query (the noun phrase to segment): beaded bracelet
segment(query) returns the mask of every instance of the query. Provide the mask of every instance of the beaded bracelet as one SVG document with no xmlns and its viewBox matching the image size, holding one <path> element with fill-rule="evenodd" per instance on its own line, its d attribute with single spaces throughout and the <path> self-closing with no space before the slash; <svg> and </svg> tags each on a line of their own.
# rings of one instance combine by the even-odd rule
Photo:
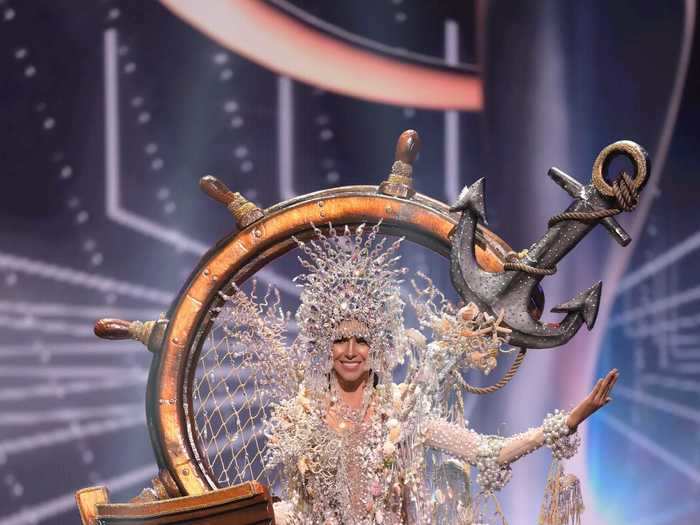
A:
<svg viewBox="0 0 700 525">
<path fill-rule="evenodd" d="M 555 412 L 547 414 L 543 422 L 543 427 L 544 441 L 545 445 L 551 448 L 553 456 L 558 459 L 569 459 L 575 455 L 581 443 L 581 439 L 579 433 L 572 433 L 566 422 L 570 413 L 556 409 Z"/>
<path fill-rule="evenodd" d="M 512 473 L 510 466 L 503 466 L 498 463 L 498 458 L 505 443 L 505 439 L 495 436 L 485 436 L 481 439 L 477 449 L 476 465 L 478 470 L 477 481 L 483 493 L 488 494 L 501 490 L 509 481 Z"/>
</svg>

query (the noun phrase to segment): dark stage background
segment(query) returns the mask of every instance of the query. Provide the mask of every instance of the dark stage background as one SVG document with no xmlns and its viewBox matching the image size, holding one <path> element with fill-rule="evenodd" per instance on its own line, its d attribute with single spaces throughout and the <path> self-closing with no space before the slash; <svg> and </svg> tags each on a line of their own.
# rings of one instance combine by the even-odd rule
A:
<svg viewBox="0 0 700 525">
<path fill-rule="evenodd" d="M 91 334 L 95 318 L 155 319 L 168 305 L 204 251 L 234 228 L 229 214 L 197 189 L 198 178 L 211 173 L 264 208 L 295 195 L 340 185 L 380 183 L 389 171 L 396 136 L 407 127 L 420 131 L 424 146 L 415 170 L 417 190 L 450 203 L 462 186 L 484 175 L 490 228 L 520 250 L 544 233 L 547 219 L 567 206 L 568 196 L 545 175 L 554 164 L 584 182 L 599 150 L 622 137 L 642 143 L 652 156 L 653 174 L 637 211 L 619 219 L 635 240 L 623 250 L 599 227 L 544 282 L 548 306 L 562 302 L 597 279 L 604 279 L 603 305 L 595 330 L 581 333 L 564 349 L 531 353 L 515 380 L 499 394 L 468 401 L 469 420 L 481 432 L 510 434 L 538 424 L 548 410 L 572 405 L 585 395 L 597 376 L 616 366 L 622 371 L 614 402 L 585 425 L 585 451 L 570 466 L 586 486 L 585 524 L 682 525 L 700 523 L 700 282 L 693 263 L 700 247 L 699 182 L 700 48 L 694 39 L 695 1 L 482 2 L 397 0 L 330 2 L 319 0 L 273 1 L 268 5 L 349 46 L 400 63 L 471 78 L 481 94 L 466 111 L 389 103 L 413 85 L 387 92 L 383 104 L 316 86 L 301 56 L 290 57 L 284 70 L 263 66 L 207 36 L 159 2 L 115 0 L 0 0 L 0 525 L 79 523 L 72 492 L 88 485 L 107 484 L 116 502 L 135 496 L 157 471 L 145 426 L 144 397 L 150 355 L 137 343 L 102 342 Z M 550 456 L 541 451 L 519 462 L 502 498 L 512 525 L 535 523 Z M 294 270 L 282 260 L 260 276 L 281 289 L 286 306 L 294 309 L 298 294 L 288 281 Z M 447 270 L 419 251 L 407 250 L 407 266 L 426 270 L 448 287 Z M 353 73 L 355 89 L 371 88 L 381 75 L 359 69 Z M 201 13 L 234 0 L 190 2 Z M 265 43 L 266 27 L 254 31 Z M 321 76 L 336 78 L 332 65 Z"/>
</svg>

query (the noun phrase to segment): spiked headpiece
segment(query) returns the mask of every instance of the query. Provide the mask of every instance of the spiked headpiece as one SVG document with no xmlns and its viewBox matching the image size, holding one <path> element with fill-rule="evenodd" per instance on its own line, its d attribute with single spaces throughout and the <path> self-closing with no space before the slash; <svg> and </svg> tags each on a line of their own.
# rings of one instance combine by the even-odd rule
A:
<svg viewBox="0 0 700 525">
<path fill-rule="evenodd" d="M 364 338 L 369 342 L 373 369 L 380 373 L 391 369 L 403 347 L 404 329 L 403 310 L 404 304 L 400 296 L 400 278 L 408 270 L 395 266 L 400 257 L 397 253 L 402 239 L 397 240 L 385 248 L 386 238 L 376 241 L 380 225 L 373 226 L 365 237 L 365 225 L 361 224 L 353 233 L 347 225 L 341 234 L 330 225 L 328 236 L 314 226 L 317 239 L 308 242 L 296 241 L 306 257 L 298 258 L 307 273 L 298 276 L 293 280 L 302 284 L 301 304 L 296 314 L 300 337 L 312 352 L 324 357 L 328 355 L 332 342 L 339 338 L 353 335 Z M 339 329 L 340 322 L 351 320 L 355 323 L 346 323 Z M 346 334 L 348 327 L 359 333 Z"/>
</svg>

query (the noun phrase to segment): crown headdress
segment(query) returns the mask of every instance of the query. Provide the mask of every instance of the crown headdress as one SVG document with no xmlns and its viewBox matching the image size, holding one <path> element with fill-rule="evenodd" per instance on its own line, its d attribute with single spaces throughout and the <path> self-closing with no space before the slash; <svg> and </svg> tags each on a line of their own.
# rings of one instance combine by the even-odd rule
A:
<svg viewBox="0 0 700 525">
<path fill-rule="evenodd" d="M 311 350 L 326 357 L 334 339 L 351 335 L 361 336 L 369 341 L 374 370 L 378 372 L 391 369 L 402 346 L 404 324 L 403 319 L 403 302 L 400 296 L 401 277 L 408 269 L 397 267 L 397 261 L 401 258 L 397 254 L 402 238 L 386 246 L 386 236 L 377 241 L 379 224 L 372 226 L 365 236 L 366 224 L 361 224 L 353 232 L 347 225 L 340 234 L 329 224 L 328 236 L 314 226 L 317 239 L 304 242 L 295 239 L 306 257 L 298 257 L 306 273 L 298 276 L 293 280 L 303 286 L 300 306 L 296 314 L 300 336 Z M 353 327 L 360 333 L 346 334 L 347 326 Z M 350 324 L 344 323 L 345 330 L 340 329 L 340 322 L 355 321 Z"/>
</svg>

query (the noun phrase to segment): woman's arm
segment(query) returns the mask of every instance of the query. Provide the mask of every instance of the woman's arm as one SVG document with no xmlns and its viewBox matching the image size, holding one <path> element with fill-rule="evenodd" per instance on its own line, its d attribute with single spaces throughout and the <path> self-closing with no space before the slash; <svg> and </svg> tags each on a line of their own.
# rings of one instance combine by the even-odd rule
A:
<svg viewBox="0 0 700 525">
<path fill-rule="evenodd" d="M 570 457 L 575 453 L 579 440 L 570 436 L 575 433 L 579 424 L 611 400 L 609 394 L 619 375 L 615 368 L 597 382 L 590 394 L 569 413 L 556 411 L 546 417 L 542 426 L 507 438 L 498 436 L 480 434 L 470 429 L 438 419 L 429 420 L 423 429 L 426 446 L 442 449 L 455 456 L 459 457 L 483 471 L 485 477 L 494 480 L 493 489 L 500 489 L 507 480 L 509 473 L 509 465 L 521 457 L 538 449 L 545 444 L 551 447 L 556 458 Z"/>
<path fill-rule="evenodd" d="M 443 420 L 433 419 L 428 422 L 424 430 L 425 446 L 441 449 L 473 465 L 477 464 L 480 448 L 491 448 L 498 447 L 497 464 L 504 466 L 541 447 L 545 441 L 543 427 L 531 429 L 526 432 L 506 438 L 493 435 L 484 435 L 458 425 Z"/>
<path fill-rule="evenodd" d="M 566 434 L 556 437 L 564 437 L 575 432 L 579 424 L 611 400 L 609 395 L 619 375 L 618 371 L 614 369 L 607 374 L 605 378 L 599 379 L 590 394 L 570 412 L 566 416 L 565 421 L 566 427 L 554 420 L 556 415 L 561 420 L 561 411 L 549 416 L 543 426 L 507 438 L 480 434 L 472 430 L 442 420 L 434 419 L 429 421 L 425 428 L 426 445 L 444 450 L 472 464 L 476 463 L 479 447 L 492 443 L 500 442 L 499 452 L 497 460 L 498 464 L 505 465 L 509 464 L 523 456 L 536 450 L 546 443 L 547 426 L 552 426 L 552 433 L 557 429 L 553 428 L 558 425 L 560 435 L 564 429 Z"/>
<path fill-rule="evenodd" d="M 575 432 L 579 424 L 599 409 L 609 403 L 612 399 L 610 396 L 611 391 L 619 376 L 618 369 L 612 369 L 605 377 L 598 380 L 594 388 L 588 396 L 572 410 L 566 422 L 570 429 Z"/>
</svg>

